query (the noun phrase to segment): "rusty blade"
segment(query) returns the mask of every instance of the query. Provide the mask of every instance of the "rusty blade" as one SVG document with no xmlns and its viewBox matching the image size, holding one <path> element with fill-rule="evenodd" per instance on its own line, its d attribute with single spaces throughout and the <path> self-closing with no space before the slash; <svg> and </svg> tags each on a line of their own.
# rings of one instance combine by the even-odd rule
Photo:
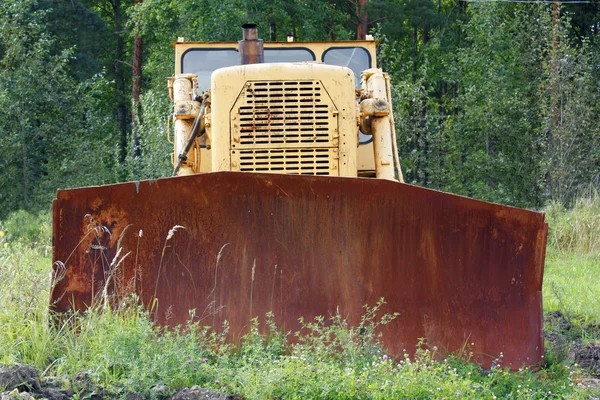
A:
<svg viewBox="0 0 600 400">
<path fill-rule="evenodd" d="M 161 324 L 175 325 L 187 322 L 193 309 L 194 320 L 218 328 L 227 319 L 235 342 L 248 329 L 251 318 L 273 311 L 278 326 L 287 331 L 299 329 L 298 317 L 330 316 L 338 311 L 352 323 L 359 323 L 365 304 L 374 305 L 381 296 L 387 301 L 384 312 L 400 312 L 400 316 L 382 329 L 385 346 L 395 354 L 414 351 L 419 338 L 425 338 L 428 344 L 450 352 L 469 347 L 475 360 L 487 366 L 503 352 L 503 365 L 516 368 L 541 362 L 543 354 L 541 292 L 547 228 L 543 214 L 479 201 L 396 182 L 369 179 L 221 172 L 105 186 L 58 191 L 53 210 L 54 261 L 62 261 L 64 278 L 56 283 L 52 293 L 52 308 L 59 312 L 86 307 L 101 299 L 103 288 L 119 299 L 135 291 Z"/>
</svg>

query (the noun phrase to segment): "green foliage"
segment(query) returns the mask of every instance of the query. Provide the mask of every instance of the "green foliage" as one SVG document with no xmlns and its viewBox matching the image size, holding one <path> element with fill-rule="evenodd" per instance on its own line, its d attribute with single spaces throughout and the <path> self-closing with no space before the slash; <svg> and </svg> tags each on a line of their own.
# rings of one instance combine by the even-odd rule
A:
<svg viewBox="0 0 600 400">
<path fill-rule="evenodd" d="M 0 230 L 5 238 L 5 240 L 16 241 L 20 241 L 24 243 L 31 243 L 35 245 L 39 244 L 46 245 L 50 245 L 51 239 L 51 233 L 50 216 L 45 213 L 36 215 L 23 210 L 19 210 L 8 215 L 6 219 L 0 225 Z"/>
<path fill-rule="evenodd" d="M 546 173 L 545 198 L 564 204 L 571 205 L 576 195 L 589 186 L 594 177 L 598 178 L 600 170 L 600 125 L 597 116 L 600 112 L 599 104 L 596 100 L 598 89 L 598 68 L 594 66 L 593 51 L 586 39 L 582 44 L 575 46 L 565 33 L 566 29 L 561 27 L 560 33 L 563 37 L 553 51 L 547 70 L 548 81 L 541 86 L 544 119 L 543 126 L 546 141 L 544 159 L 544 169 Z"/>
<path fill-rule="evenodd" d="M 9 240 L 7 235 L 3 235 L 3 222 L 0 226 L 0 333 L 0 363 L 7 364 L 22 362 L 38 366 L 47 365 L 59 355 L 56 339 L 57 333 L 47 323 L 47 302 L 49 297 L 50 279 L 51 249 L 48 242 L 37 243 L 20 240 Z M 31 231 L 33 227 L 30 223 L 32 218 L 18 213 L 11 222 L 16 223 L 24 219 L 28 221 L 27 230 Z M 10 221 L 7 226 L 12 226 Z"/>
<path fill-rule="evenodd" d="M 550 4 L 470 3 L 451 0 L 370 0 L 364 8 L 370 26 L 381 41 L 380 65 L 393 76 L 392 91 L 404 177 L 411 183 L 502 203 L 538 208 L 550 200 L 570 206 L 575 194 L 591 182 L 597 182 L 600 165 L 600 131 L 598 89 L 600 79 L 597 27 L 598 7 L 565 3 L 555 24 Z M 196 41 L 239 40 L 241 23 L 256 22 L 263 38 L 283 40 L 292 33 L 297 41 L 353 39 L 360 11 L 355 3 L 343 0 L 291 1 L 240 0 L 163 2 L 158 0 L 101 2 L 78 0 L 67 2 L 21 0 L 0 4 L 0 128 L 5 135 L 0 143 L 0 218 L 17 209 L 47 210 L 55 189 L 171 175 L 169 156 L 173 148 L 165 139 L 164 129 L 172 106 L 167 97 L 165 78 L 173 74 L 172 41 L 181 36 Z M 144 39 L 140 130 L 141 155 L 132 151 L 130 103 L 132 42 L 136 34 Z"/>
<path fill-rule="evenodd" d="M 600 325 L 600 282 L 597 278 L 600 274 L 600 195 L 595 189 L 585 195 L 577 199 L 571 209 L 567 209 L 559 203 L 554 203 L 546 209 L 549 226 L 549 234 L 548 241 L 549 249 L 547 254 L 544 287 L 544 303 L 546 311 L 562 311 L 571 324 L 581 327 L 584 335 L 587 327 Z"/>
<path fill-rule="evenodd" d="M 551 4 L 472 3 L 465 7 L 449 2 L 418 2 L 420 7 L 413 7 L 410 0 L 371 3 L 373 10 L 396 10 L 393 17 L 386 19 L 377 32 L 382 41 L 380 49 L 383 66 L 393 77 L 393 94 L 402 164 L 408 182 L 486 200 L 526 207 L 540 207 L 551 199 L 568 205 L 577 193 L 594 179 L 600 166 L 598 154 L 599 127 L 597 105 L 598 73 L 592 44 L 569 37 L 570 21 L 565 14 L 553 25 Z"/>
<path fill-rule="evenodd" d="M 47 4 L 24 0 L 16 2 L 2 3 L 0 15 L 0 66 L 0 130 L 5 134 L 0 144 L 0 217 L 9 211 L 21 208 L 34 210 L 47 209 L 56 188 L 114 181 L 114 176 L 110 171 L 113 165 L 111 126 L 112 117 L 104 113 L 109 100 L 106 81 L 100 73 L 84 80 L 76 80 L 71 73 L 71 63 L 76 53 L 73 47 L 62 47 L 59 38 L 54 36 L 49 22 L 54 16 L 51 9 L 44 8 Z"/>
<path fill-rule="evenodd" d="M 536 129 L 541 120 L 535 95 L 538 83 L 534 71 L 544 63 L 544 53 L 550 39 L 547 27 L 550 23 L 548 12 L 541 7 L 508 7 L 500 5 L 491 5 L 471 8 L 472 15 L 465 28 L 468 44 L 457 54 L 454 74 L 459 86 L 458 97 L 454 100 L 455 114 L 448 122 L 446 128 L 451 130 L 451 141 L 454 145 L 449 151 L 450 162 L 456 173 L 450 184 L 450 191 L 466 194 L 478 198 L 522 206 L 536 204 L 539 200 L 539 192 L 541 183 L 540 156 L 541 137 Z"/>
<path fill-rule="evenodd" d="M 592 189 L 576 200 L 572 208 L 567 209 L 561 204 L 556 202 L 552 204 L 545 210 L 550 228 L 549 237 L 549 245 L 553 248 L 567 252 L 575 252 L 581 254 L 585 254 L 598 255 L 600 251 L 600 192 L 596 189 Z"/>
<path fill-rule="evenodd" d="M 597 278 L 600 273 L 600 254 L 587 254 L 557 251 L 551 247 L 546 257 L 546 263 L 543 292 L 544 300 L 544 307 L 546 311 L 552 311 L 559 310 L 569 317 L 582 318 L 590 325 L 600 325 L 600 299 L 598 295 L 600 288 L 600 283 Z"/>
<path fill-rule="evenodd" d="M 548 363 L 555 364 L 562 363 L 567 364 L 572 363 L 574 353 L 582 345 L 600 340 L 600 300 L 598 296 L 600 289 L 600 282 L 597 278 L 600 274 L 600 197 L 597 191 L 592 190 L 575 201 L 573 207 L 569 209 L 556 202 L 546 209 L 549 226 L 549 232 L 543 289 L 544 309 L 547 315 L 545 326 L 545 332 Z"/>
<path fill-rule="evenodd" d="M 144 118 L 140 128 L 143 134 L 140 140 L 141 145 L 144 156 L 135 161 L 133 177 L 136 179 L 144 179 L 157 178 L 167 176 L 171 176 L 173 169 L 171 162 L 171 156 L 173 152 L 173 146 L 167 139 L 167 128 L 172 132 L 172 127 L 169 125 L 172 114 L 172 104 L 169 99 L 164 93 L 164 87 L 150 89 L 141 96 L 142 111 Z"/>
</svg>

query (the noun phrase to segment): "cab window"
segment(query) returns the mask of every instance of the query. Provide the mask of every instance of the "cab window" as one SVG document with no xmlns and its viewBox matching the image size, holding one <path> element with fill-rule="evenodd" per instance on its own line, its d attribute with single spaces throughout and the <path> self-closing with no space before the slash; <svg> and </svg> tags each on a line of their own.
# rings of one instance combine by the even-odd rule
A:
<svg viewBox="0 0 600 400">
<path fill-rule="evenodd" d="M 198 75 L 198 83 L 200 91 L 204 91 L 210 89 L 211 77 L 212 72 L 220 68 L 239 65 L 239 52 L 235 49 L 191 49 L 182 54 L 182 73 L 190 73 Z M 315 61 L 315 56 L 313 52 L 305 48 L 290 48 L 274 49 L 265 49 L 264 58 L 266 63 L 285 62 L 298 62 Z"/>
<path fill-rule="evenodd" d="M 355 77 L 356 88 L 360 88 L 360 76 L 361 72 L 370 68 L 371 68 L 371 60 L 370 53 L 365 49 L 361 47 L 350 47 L 348 48 L 329 48 L 323 55 L 323 62 L 326 64 L 341 66 L 350 68 L 354 73 Z M 372 136 L 363 133 L 359 131 L 359 144 L 366 144 L 372 141 Z"/>
<path fill-rule="evenodd" d="M 264 48 L 264 62 L 267 63 L 296 62 L 306 62 L 315 61 L 315 56 L 313 52 L 308 49 L 304 48 Z"/>
<path fill-rule="evenodd" d="M 198 75 L 198 82 L 199 90 L 204 91 L 209 90 L 211 85 L 211 73 L 220 68 L 234 66 L 239 64 L 239 56 L 237 50 L 233 49 L 191 49 L 182 54 L 182 73 L 189 73 Z"/>
<path fill-rule="evenodd" d="M 327 50 L 323 55 L 323 63 L 333 65 L 341 66 L 349 68 L 353 71 L 355 75 L 357 89 L 360 85 L 360 75 L 362 71 L 371 68 L 371 58 L 369 52 L 364 48 L 360 47 L 336 48 L 334 47 Z"/>
</svg>

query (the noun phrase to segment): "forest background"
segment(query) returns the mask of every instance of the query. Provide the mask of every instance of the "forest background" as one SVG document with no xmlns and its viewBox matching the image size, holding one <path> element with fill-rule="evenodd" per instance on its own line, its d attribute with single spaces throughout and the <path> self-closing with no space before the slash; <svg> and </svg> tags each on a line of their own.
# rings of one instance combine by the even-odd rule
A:
<svg viewBox="0 0 600 400">
<path fill-rule="evenodd" d="M 369 32 L 379 40 L 380 66 L 391 75 L 400 154 L 406 181 L 426 187 L 521 207 L 540 208 L 552 201 L 569 206 L 582 191 L 600 184 L 600 1 L 586 1 L 379 0 L 33 0 L 1 0 L 0 13 L 0 221 L 14 210 L 49 211 L 56 189 L 169 176 L 171 148 L 164 133 L 171 110 L 165 79 L 173 74 L 174 59 L 171 42 L 182 36 L 188 41 L 240 41 L 242 23 L 255 22 L 263 39 L 284 41 L 292 34 L 296 41 L 357 39 Z"/>
</svg>

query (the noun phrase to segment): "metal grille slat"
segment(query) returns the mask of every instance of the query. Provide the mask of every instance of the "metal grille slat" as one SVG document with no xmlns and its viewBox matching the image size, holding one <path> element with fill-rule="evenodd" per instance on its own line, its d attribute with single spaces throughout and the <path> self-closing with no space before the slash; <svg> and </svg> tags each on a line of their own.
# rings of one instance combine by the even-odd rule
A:
<svg viewBox="0 0 600 400">
<path fill-rule="evenodd" d="M 315 175 L 338 175 L 338 128 L 337 109 L 319 80 L 296 80 L 294 81 L 248 81 L 239 96 L 231 111 L 231 153 L 232 169 L 241 171 Z"/>
<path fill-rule="evenodd" d="M 333 141 L 337 126 L 337 120 L 333 112 L 335 108 L 325 91 L 318 80 L 297 81 L 248 82 L 234 109 L 232 119 L 232 137 L 236 148 L 253 147 L 257 145 L 295 145 L 327 147 L 335 146 Z"/>
<path fill-rule="evenodd" d="M 231 155 L 240 171 L 255 172 L 271 172 L 291 174 L 322 175 L 337 175 L 337 149 L 328 148 L 314 149 L 298 148 L 300 149 L 266 149 L 244 150 L 236 151 Z"/>
</svg>

